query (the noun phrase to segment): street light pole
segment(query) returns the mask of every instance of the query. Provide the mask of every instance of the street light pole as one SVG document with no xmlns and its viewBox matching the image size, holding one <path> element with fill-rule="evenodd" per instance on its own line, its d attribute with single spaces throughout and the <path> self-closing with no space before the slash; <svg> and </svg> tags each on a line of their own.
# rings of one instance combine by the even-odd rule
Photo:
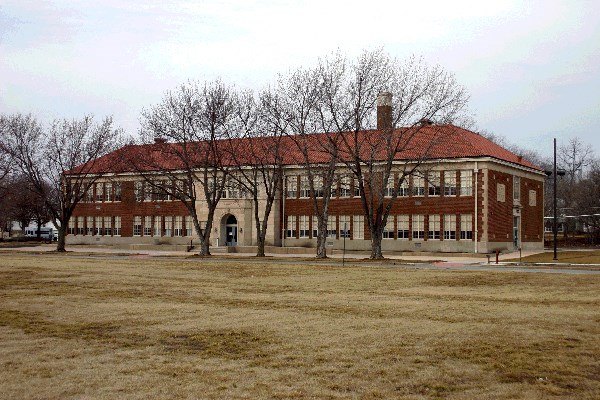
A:
<svg viewBox="0 0 600 400">
<path fill-rule="evenodd" d="M 556 138 L 554 138 L 554 153 L 553 174 L 553 178 L 554 182 L 553 189 L 553 211 L 554 215 L 553 222 L 553 252 L 554 250 L 553 260 L 558 260 L 557 255 L 557 163 L 556 142 Z"/>
</svg>

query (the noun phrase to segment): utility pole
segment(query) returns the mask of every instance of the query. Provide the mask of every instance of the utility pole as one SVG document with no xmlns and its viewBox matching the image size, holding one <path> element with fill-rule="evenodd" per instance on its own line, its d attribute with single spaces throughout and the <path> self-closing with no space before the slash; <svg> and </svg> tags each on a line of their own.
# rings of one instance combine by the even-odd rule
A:
<svg viewBox="0 0 600 400">
<path fill-rule="evenodd" d="M 554 151 L 553 174 L 553 183 L 554 181 L 553 190 L 553 211 L 554 215 L 553 222 L 553 249 L 554 253 L 553 256 L 553 260 L 558 260 L 557 255 L 557 161 L 556 142 L 556 138 L 554 138 Z"/>
</svg>

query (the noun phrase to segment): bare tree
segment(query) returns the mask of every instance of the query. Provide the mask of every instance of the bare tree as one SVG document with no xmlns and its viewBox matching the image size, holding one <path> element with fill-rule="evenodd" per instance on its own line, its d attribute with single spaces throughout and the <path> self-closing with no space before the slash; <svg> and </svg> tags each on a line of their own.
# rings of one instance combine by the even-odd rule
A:
<svg viewBox="0 0 600 400">
<path fill-rule="evenodd" d="M 7 122 L 6 118 L 0 115 L 0 238 L 2 238 L 7 227 L 10 226 L 11 204 L 9 199 L 10 179 L 10 174 L 12 167 L 12 158 L 6 143 L 6 130 L 4 126 Z"/>
<path fill-rule="evenodd" d="M 160 103 L 142 111 L 142 137 L 145 142 L 155 142 L 154 144 L 138 147 L 128 155 L 128 161 L 143 178 L 148 185 L 158 191 L 163 192 L 182 202 L 191 215 L 197 235 L 201 242 L 200 255 L 210 255 L 210 238 L 215 211 L 225 189 L 232 164 L 230 159 L 223 157 L 222 141 L 227 138 L 235 117 L 236 91 L 219 80 L 205 83 L 191 82 L 182 85 L 176 90 L 167 92 Z M 206 205 L 205 221 L 200 222 L 196 202 L 202 200 Z M 162 176 L 166 176 L 170 184 L 166 184 L 155 176 L 160 169 Z"/>
<path fill-rule="evenodd" d="M 48 130 L 44 130 L 34 117 L 30 115 L 17 114 L 5 117 L 2 126 L 6 140 L 6 145 L 15 161 L 15 165 L 28 179 L 34 192 L 44 199 L 52 221 L 58 229 L 58 238 L 57 251 L 65 251 L 65 237 L 70 219 L 75 208 L 86 192 L 102 175 L 97 164 L 98 158 L 117 148 L 120 132 L 112 127 L 112 118 L 108 117 L 99 123 L 94 123 L 92 116 L 86 116 L 78 120 L 55 120 Z M 105 165 L 102 170 L 110 170 L 110 165 Z"/>
<path fill-rule="evenodd" d="M 577 137 L 570 139 L 567 144 L 563 144 L 559 146 L 557 154 L 558 162 L 561 168 L 565 170 L 565 174 L 566 184 L 557 184 L 558 195 L 560 199 L 560 207 L 563 214 L 573 214 L 579 207 L 579 203 L 586 200 L 579 196 L 577 191 L 573 189 L 583 180 L 587 168 L 593 160 L 593 151 L 592 146 L 583 142 Z M 568 219 L 564 221 L 563 232 L 566 239 L 570 233 L 574 236 L 577 230 L 576 219 Z"/>
<path fill-rule="evenodd" d="M 308 193 L 313 205 L 314 214 L 318 220 L 316 258 L 327 258 L 326 246 L 327 226 L 330 200 L 335 191 L 337 162 L 337 139 L 339 133 L 320 135 L 316 133 L 327 131 L 328 126 L 323 123 L 328 121 L 324 118 L 325 104 L 323 88 L 327 79 L 329 83 L 338 83 L 336 79 L 339 71 L 331 66 L 320 65 L 313 69 L 298 69 L 279 78 L 276 89 L 276 100 L 268 110 L 268 114 L 274 128 L 284 132 L 293 148 L 288 153 L 289 162 L 303 165 L 304 178 L 299 184 L 308 186 Z M 298 184 L 296 175 L 291 175 L 284 184 L 294 186 Z M 287 194 L 287 190 L 283 190 L 283 195 Z M 304 186 L 300 190 L 307 190 Z"/>
<path fill-rule="evenodd" d="M 269 219 L 278 193 L 282 191 L 281 183 L 283 174 L 283 155 L 284 131 L 280 125 L 281 120 L 273 114 L 279 109 L 277 94 L 268 89 L 260 93 L 257 100 L 252 92 L 246 91 L 239 96 L 236 108 L 236 129 L 230 132 L 231 136 L 224 148 L 236 167 L 234 173 L 230 174 L 230 185 L 237 187 L 248 194 L 252 199 L 254 219 L 257 242 L 257 257 L 264 257 L 267 232 L 269 225 Z"/>
<path fill-rule="evenodd" d="M 590 165 L 593 160 L 593 149 L 591 145 L 582 142 L 579 138 L 576 137 L 569 140 L 568 144 L 564 144 L 559 147 L 557 155 L 560 164 L 565 170 L 567 178 L 572 185 L 575 182 L 583 177 L 586 167 Z"/>
<path fill-rule="evenodd" d="M 391 58 L 381 50 L 363 53 L 355 63 L 336 57 L 324 63 L 331 65 L 348 65 L 332 83 L 323 87 L 325 107 L 323 111 L 324 126 L 329 127 L 328 131 L 340 133 L 337 149 L 340 160 L 353 175 L 356 193 L 360 196 L 366 224 L 371 236 L 371 259 L 382 258 L 381 245 L 382 234 L 390 212 L 397 198 L 397 190 L 392 190 L 391 196 L 387 189 L 390 178 L 399 185 L 433 154 L 434 150 L 443 146 L 443 140 L 452 140 L 430 125 L 430 120 L 440 124 L 459 123 L 468 100 L 464 88 L 458 85 L 453 75 L 438 67 L 429 67 L 421 60 L 412 58 L 403 64 Z M 386 96 L 378 99 L 379 95 L 386 92 L 394 93 Z M 425 139 L 420 134 L 425 128 L 428 133 Z M 367 131 L 377 124 L 377 131 Z"/>
<path fill-rule="evenodd" d="M 584 224 L 590 234 L 592 244 L 597 244 L 600 240 L 600 159 L 590 160 L 588 165 L 589 169 L 589 173 L 574 186 L 570 188 L 576 193 L 577 203 L 573 210 L 574 214 L 578 215 L 578 220 Z"/>
</svg>

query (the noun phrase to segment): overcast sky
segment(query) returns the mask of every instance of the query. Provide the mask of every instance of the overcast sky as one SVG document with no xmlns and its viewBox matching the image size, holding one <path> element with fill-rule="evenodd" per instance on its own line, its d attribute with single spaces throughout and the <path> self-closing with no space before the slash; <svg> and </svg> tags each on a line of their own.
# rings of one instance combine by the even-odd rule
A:
<svg viewBox="0 0 600 400">
<path fill-rule="evenodd" d="M 382 47 L 393 56 L 403 59 L 413 54 L 453 72 L 471 95 L 470 107 L 480 129 L 506 136 L 509 142 L 550 154 L 553 136 L 561 143 L 575 136 L 592 145 L 600 157 L 600 1 L 498 1 L 496 5 L 489 1 L 329 1 L 325 0 L 279 1 L 136 1 L 114 0 L 90 1 L 0 1 L 0 113 L 31 112 L 44 121 L 93 113 L 96 117 L 112 114 L 117 124 L 132 134 L 138 131 L 140 110 L 160 101 L 164 92 L 188 80 L 221 78 L 242 87 L 258 88 L 274 80 L 277 74 L 297 67 L 314 65 L 317 59 L 338 49 L 352 58 L 363 50 Z"/>
</svg>

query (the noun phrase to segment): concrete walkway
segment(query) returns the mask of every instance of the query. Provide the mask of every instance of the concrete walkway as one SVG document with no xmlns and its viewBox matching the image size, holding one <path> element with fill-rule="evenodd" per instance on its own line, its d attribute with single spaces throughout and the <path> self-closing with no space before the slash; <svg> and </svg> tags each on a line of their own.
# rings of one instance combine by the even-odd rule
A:
<svg viewBox="0 0 600 400">
<path fill-rule="evenodd" d="M 414 252 L 414 255 L 387 253 L 383 252 L 385 257 L 392 260 L 400 260 L 418 263 L 424 263 L 428 262 L 443 265 L 465 265 L 488 264 L 488 259 L 485 254 L 477 255 L 473 254 L 468 256 L 449 253 L 438 253 L 423 255 Z M 141 249 L 132 250 L 100 246 L 86 246 L 72 245 L 67 247 L 67 252 L 82 253 L 96 253 L 142 255 L 153 256 L 178 256 L 182 257 L 197 254 L 196 252 L 151 250 Z M 328 251 L 328 256 L 334 259 L 342 259 L 343 257 L 349 260 L 359 260 L 368 258 L 368 253 L 364 252 L 347 252 L 344 256 L 341 250 Z M 44 244 L 36 246 L 20 247 L 0 249 L 0 251 L 49 252 L 54 251 L 56 247 L 54 244 Z M 313 254 L 283 254 L 267 253 L 267 256 L 279 258 L 298 258 L 305 259 L 313 257 Z M 217 253 L 216 256 L 221 257 L 252 257 L 256 253 Z M 520 257 L 518 252 L 500 254 L 499 259 L 501 261 Z M 523 258 L 529 255 L 540 253 L 531 251 L 524 251 L 522 254 Z M 490 263 L 495 264 L 495 256 L 490 257 Z"/>
</svg>

